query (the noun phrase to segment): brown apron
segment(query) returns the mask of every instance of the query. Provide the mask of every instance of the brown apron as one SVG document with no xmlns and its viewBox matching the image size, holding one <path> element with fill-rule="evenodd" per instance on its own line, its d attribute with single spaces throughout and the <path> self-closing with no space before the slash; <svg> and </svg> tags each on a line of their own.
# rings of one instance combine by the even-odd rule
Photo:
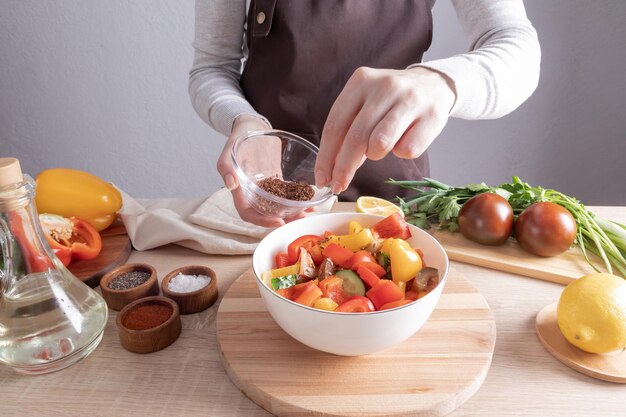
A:
<svg viewBox="0 0 626 417">
<path fill-rule="evenodd" d="M 249 54 L 241 79 L 243 91 L 252 106 L 272 123 L 273 127 L 303 136 L 318 146 L 325 121 L 333 103 L 354 71 L 361 66 L 377 68 L 402 69 L 413 63 L 420 62 L 432 39 L 432 19 L 429 0 L 252 0 L 248 14 L 247 42 Z M 348 189 L 339 196 L 342 201 L 353 201 L 360 195 L 372 195 L 390 199 L 397 195 L 405 195 L 405 190 L 383 183 L 387 179 L 420 179 L 429 174 L 428 157 L 426 153 L 414 160 L 400 159 L 391 154 L 379 161 L 367 160 L 358 170 Z"/>
</svg>

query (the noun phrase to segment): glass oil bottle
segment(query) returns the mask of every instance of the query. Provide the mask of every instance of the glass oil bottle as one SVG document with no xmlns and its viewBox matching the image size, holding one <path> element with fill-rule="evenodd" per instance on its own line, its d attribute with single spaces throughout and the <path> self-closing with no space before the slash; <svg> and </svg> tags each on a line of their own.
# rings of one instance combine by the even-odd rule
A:
<svg viewBox="0 0 626 417">
<path fill-rule="evenodd" d="M 60 370 L 82 359 L 94 350 L 101 340 L 107 319 L 107 306 L 101 296 L 79 280 L 56 258 L 46 241 L 34 202 L 35 184 L 31 177 L 22 174 L 18 159 L 12 158 L 0 158 L 0 244 L 2 252 L 0 259 L 0 361 L 17 371 L 28 374 L 40 374 Z"/>
</svg>

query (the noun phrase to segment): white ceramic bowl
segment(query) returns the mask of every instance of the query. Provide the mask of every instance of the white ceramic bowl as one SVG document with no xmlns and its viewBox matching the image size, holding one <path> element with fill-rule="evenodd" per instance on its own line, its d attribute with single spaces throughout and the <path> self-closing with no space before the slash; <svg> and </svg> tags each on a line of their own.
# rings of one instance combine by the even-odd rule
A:
<svg viewBox="0 0 626 417">
<path fill-rule="evenodd" d="M 231 155 L 234 169 L 246 198 L 250 205 L 261 214 L 285 218 L 292 216 L 299 212 L 323 204 L 334 196 L 329 186 L 319 188 L 315 186 L 314 168 L 319 149 L 313 144 L 301 137 L 281 130 L 265 130 L 252 132 L 236 140 Z M 285 181 L 308 183 L 312 187 L 314 194 L 310 200 L 304 201 L 291 200 L 277 196 L 266 191 L 257 185 L 257 181 L 277 175 Z"/>
<path fill-rule="evenodd" d="M 253 255 L 253 267 L 260 293 L 269 312 L 278 325 L 295 339 L 312 348 L 338 355 L 353 356 L 369 354 L 380 351 L 395 345 L 407 339 L 417 332 L 430 316 L 438 301 L 447 278 L 449 263 L 448 258 L 443 248 L 432 236 L 415 226 L 409 225 L 412 236 L 408 241 L 412 246 L 422 250 L 426 265 L 439 269 L 440 281 L 437 287 L 424 297 L 412 303 L 393 309 L 368 313 L 345 313 L 324 311 L 304 306 L 291 301 L 277 294 L 262 281 L 261 274 L 272 268 L 275 254 L 286 250 L 287 245 L 296 238 L 305 234 L 322 234 L 326 231 L 342 234 L 348 234 L 348 221 L 356 220 L 365 227 L 370 227 L 383 218 L 379 216 L 354 213 L 330 213 L 305 218 L 286 224 L 267 235 L 259 244 Z"/>
</svg>

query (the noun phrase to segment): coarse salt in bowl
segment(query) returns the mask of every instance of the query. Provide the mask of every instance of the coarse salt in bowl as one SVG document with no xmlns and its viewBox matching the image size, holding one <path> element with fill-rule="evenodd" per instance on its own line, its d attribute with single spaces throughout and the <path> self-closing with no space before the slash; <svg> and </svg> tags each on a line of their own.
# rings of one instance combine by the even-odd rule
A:
<svg viewBox="0 0 626 417">
<path fill-rule="evenodd" d="M 416 301 L 393 309 L 364 313 L 345 313 L 319 310 L 299 304 L 282 297 L 266 285 L 261 278 L 262 273 L 273 268 L 273 261 L 276 253 L 283 252 L 290 242 L 302 235 L 311 234 L 322 235 L 326 230 L 339 234 L 347 234 L 349 220 L 355 220 L 365 227 L 370 227 L 385 217 L 367 214 L 349 213 L 330 213 L 302 219 L 287 224 L 271 232 L 260 243 L 253 254 L 253 269 L 261 296 L 270 314 L 278 325 L 293 338 L 312 348 L 337 355 L 354 356 L 369 354 L 380 351 L 400 343 L 415 334 L 429 318 L 437 303 L 447 279 L 449 264 L 448 258 L 442 246 L 426 232 L 412 225 L 409 226 L 412 237 L 407 240 L 412 247 L 418 248 L 424 253 L 424 263 L 439 270 L 439 283 L 430 293 Z"/>
<path fill-rule="evenodd" d="M 204 310 L 212 306 L 216 301 L 218 297 L 217 276 L 215 272 L 209 267 L 202 265 L 188 265 L 176 269 L 167 274 L 163 279 L 161 283 L 161 288 L 163 295 L 175 301 L 178 305 L 180 310 L 180 314 L 193 314 Z M 201 286 L 199 281 L 191 285 L 187 282 L 176 282 L 177 277 L 183 279 L 183 281 L 196 280 L 200 280 L 205 281 L 207 277 L 209 282 Z M 175 285 L 170 285 L 173 280 Z"/>
<path fill-rule="evenodd" d="M 231 154 L 233 165 L 241 187 L 250 205 L 261 214 L 285 218 L 292 216 L 303 210 L 320 205 L 334 196 L 329 186 L 319 188 L 315 186 L 314 169 L 316 160 L 319 150 L 316 146 L 299 136 L 280 130 L 265 130 L 252 132 L 236 140 Z M 285 181 L 306 183 L 312 187 L 314 194 L 310 200 L 302 201 L 292 200 L 275 195 L 263 189 L 258 184 L 260 180 L 277 177 Z"/>
</svg>

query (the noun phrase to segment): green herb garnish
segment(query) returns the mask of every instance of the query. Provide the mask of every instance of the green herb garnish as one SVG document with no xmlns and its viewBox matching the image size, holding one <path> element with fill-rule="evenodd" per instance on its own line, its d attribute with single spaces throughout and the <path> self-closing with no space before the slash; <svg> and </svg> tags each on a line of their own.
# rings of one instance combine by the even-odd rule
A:
<svg viewBox="0 0 626 417">
<path fill-rule="evenodd" d="M 272 288 L 275 290 L 286 288 L 288 288 L 295 285 L 296 283 L 297 277 L 296 273 L 291 275 L 278 277 L 279 278 L 272 278 L 271 281 Z"/>
</svg>

